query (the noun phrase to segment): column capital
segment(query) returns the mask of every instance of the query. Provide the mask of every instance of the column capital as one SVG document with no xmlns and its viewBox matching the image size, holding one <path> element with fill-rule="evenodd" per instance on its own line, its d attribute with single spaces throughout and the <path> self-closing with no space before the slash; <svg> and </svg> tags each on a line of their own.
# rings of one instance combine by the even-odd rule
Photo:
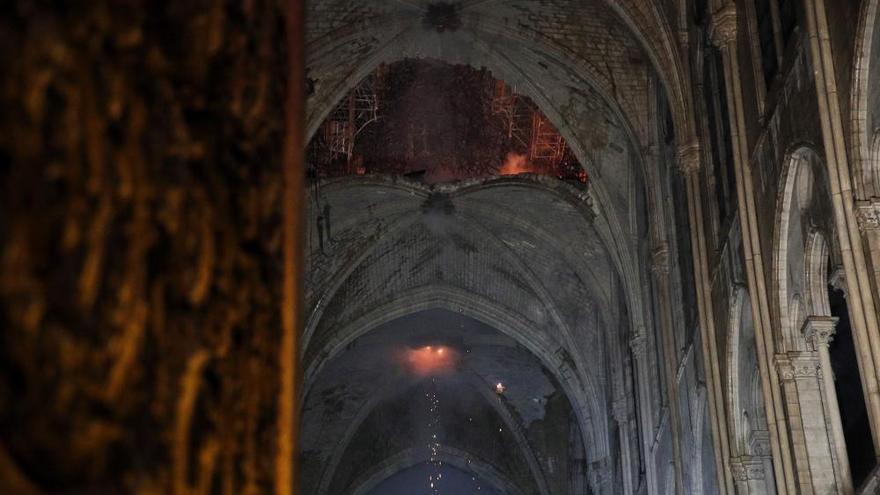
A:
<svg viewBox="0 0 880 495">
<path fill-rule="evenodd" d="M 746 481 L 747 479 L 745 468 L 739 458 L 731 458 L 729 461 L 729 466 L 732 476 L 735 481 Z"/>
<path fill-rule="evenodd" d="M 765 480 L 765 473 L 763 459 L 752 456 L 742 456 L 738 458 L 731 458 L 729 463 L 732 476 L 736 481 Z"/>
<path fill-rule="evenodd" d="M 794 351 L 786 353 L 777 354 L 774 359 L 781 381 L 790 381 L 802 378 L 822 378 L 822 372 L 816 352 L 812 351 L 805 352 L 799 351 Z"/>
<path fill-rule="evenodd" d="M 650 267 L 651 271 L 659 275 L 668 275 L 670 271 L 669 253 L 668 244 L 664 242 L 659 244 L 654 247 L 651 254 Z"/>
<path fill-rule="evenodd" d="M 737 33 L 737 15 L 735 3 L 730 1 L 712 15 L 710 30 L 710 36 L 713 43 L 720 48 L 724 48 L 727 44 L 735 41 Z"/>
<path fill-rule="evenodd" d="M 802 332 L 807 341 L 811 343 L 817 351 L 821 347 L 827 347 L 832 340 L 836 332 L 836 326 L 839 318 L 830 316 L 816 316 L 814 315 L 807 318 L 802 328 Z"/>
<path fill-rule="evenodd" d="M 746 476 L 746 480 L 764 480 L 765 476 L 764 459 L 754 456 L 742 456 L 740 459 L 745 471 Z"/>
<path fill-rule="evenodd" d="M 865 201 L 858 201 L 856 204 L 856 214 L 858 226 L 861 233 L 876 232 L 880 231 L 880 198 L 872 198 Z"/>
<path fill-rule="evenodd" d="M 700 167 L 701 158 L 700 154 L 701 148 L 699 143 L 695 141 L 678 146 L 678 171 L 684 175 L 690 175 L 695 174 L 699 171 Z"/>
<path fill-rule="evenodd" d="M 629 341 L 629 345 L 633 355 L 636 359 L 640 359 L 644 358 L 645 354 L 646 346 L 646 337 L 643 330 L 633 334 Z"/>
</svg>

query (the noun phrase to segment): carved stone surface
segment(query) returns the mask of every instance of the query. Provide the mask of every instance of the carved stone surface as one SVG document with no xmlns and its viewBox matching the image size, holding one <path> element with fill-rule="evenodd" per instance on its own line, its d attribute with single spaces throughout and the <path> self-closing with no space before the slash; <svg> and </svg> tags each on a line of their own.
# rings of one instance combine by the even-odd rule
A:
<svg viewBox="0 0 880 495">
<path fill-rule="evenodd" d="M 723 7 L 713 14 L 712 19 L 710 35 L 713 43 L 720 48 L 724 48 L 729 43 L 736 41 L 737 29 L 737 14 L 735 2 L 727 2 Z"/>
<path fill-rule="evenodd" d="M 765 480 L 765 471 L 763 461 L 760 457 L 750 456 L 743 456 L 735 459 L 731 459 L 730 464 L 731 473 L 735 481 L 739 481 L 744 482 L 752 480 Z"/>
<path fill-rule="evenodd" d="M 871 200 L 858 202 L 856 206 L 856 216 L 859 228 L 862 233 L 872 232 L 880 230 L 880 198 L 872 198 Z"/>
<path fill-rule="evenodd" d="M 815 349 L 819 349 L 819 347 L 827 347 L 833 340 L 836 330 L 836 324 L 840 318 L 825 316 L 809 316 L 805 322 L 802 331 L 807 341 L 812 343 Z"/>
<path fill-rule="evenodd" d="M 752 453 L 757 456 L 767 456 L 771 454 L 770 445 L 769 430 L 754 430 L 750 433 L 748 441 L 749 447 Z"/>
<path fill-rule="evenodd" d="M 646 343 L 647 339 L 643 332 L 639 332 L 630 338 L 629 345 L 633 355 L 637 359 L 641 359 L 645 357 Z"/>
<path fill-rule="evenodd" d="M 700 144 L 695 142 L 681 145 L 678 150 L 678 170 L 684 175 L 691 175 L 696 173 L 700 170 L 701 154 Z"/>
<path fill-rule="evenodd" d="M 651 255 L 651 270 L 659 275 L 668 275 L 670 271 L 669 250 L 667 244 L 663 244 L 654 248 Z"/>
<path fill-rule="evenodd" d="M 792 380 L 802 378 L 821 378 L 822 374 L 818 356 L 816 352 L 811 351 L 809 352 L 790 352 L 786 354 L 777 355 L 776 360 L 777 369 L 782 380 Z"/>
</svg>

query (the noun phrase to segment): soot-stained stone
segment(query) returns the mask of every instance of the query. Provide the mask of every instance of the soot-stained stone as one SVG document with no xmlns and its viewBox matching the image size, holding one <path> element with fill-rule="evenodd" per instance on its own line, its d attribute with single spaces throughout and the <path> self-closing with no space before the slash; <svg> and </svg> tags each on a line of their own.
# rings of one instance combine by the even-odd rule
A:
<svg viewBox="0 0 880 495">
<path fill-rule="evenodd" d="M 441 33 L 447 31 L 455 31 L 459 29 L 462 23 L 458 11 L 458 5 L 445 2 L 439 2 L 428 5 L 427 10 L 423 19 L 423 25 L 425 29 L 434 30 Z"/>
</svg>

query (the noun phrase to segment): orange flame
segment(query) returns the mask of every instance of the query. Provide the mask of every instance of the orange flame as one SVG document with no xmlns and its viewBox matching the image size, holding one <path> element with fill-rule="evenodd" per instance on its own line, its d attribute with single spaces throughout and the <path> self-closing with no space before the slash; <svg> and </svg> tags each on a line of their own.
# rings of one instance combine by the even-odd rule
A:
<svg viewBox="0 0 880 495">
<path fill-rule="evenodd" d="M 532 168 L 528 162 L 526 155 L 513 152 L 508 152 L 506 156 L 505 162 L 498 171 L 498 175 L 514 175 L 524 173 L 531 172 Z"/>
</svg>

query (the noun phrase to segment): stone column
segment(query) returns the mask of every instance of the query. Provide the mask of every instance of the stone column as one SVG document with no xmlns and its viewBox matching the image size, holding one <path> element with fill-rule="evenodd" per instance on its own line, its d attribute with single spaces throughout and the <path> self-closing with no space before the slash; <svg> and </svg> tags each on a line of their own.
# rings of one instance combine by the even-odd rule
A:
<svg viewBox="0 0 880 495">
<path fill-rule="evenodd" d="M 749 489 L 746 476 L 744 474 L 744 468 L 740 458 L 731 458 L 729 462 L 729 466 L 734 482 L 737 495 L 749 495 Z"/>
<path fill-rule="evenodd" d="M 810 316 L 804 324 L 803 332 L 808 342 L 810 342 L 818 354 L 822 379 L 821 384 L 826 413 L 831 431 L 832 450 L 836 474 L 838 493 L 847 494 L 853 494 L 853 487 L 839 406 L 837 398 L 829 352 L 829 343 L 833 338 L 838 318 L 826 316 Z"/>
<path fill-rule="evenodd" d="M 748 290 L 753 310 L 758 363 L 761 377 L 765 411 L 768 425 L 777 493 L 795 493 L 794 476 L 782 396 L 778 376 L 773 369 L 775 350 L 770 314 L 770 306 L 766 282 L 756 203 L 755 199 L 747 138 L 738 53 L 736 4 L 729 0 L 722 8 L 713 14 L 711 33 L 713 42 L 719 49 L 722 56 L 726 82 L 726 98 L 730 123 L 731 139 L 743 249 Z"/>
<path fill-rule="evenodd" d="M 715 320 L 713 313 L 706 237 L 703 210 L 703 201 L 698 172 L 700 168 L 700 146 L 696 143 L 689 143 L 679 147 L 679 170 L 685 179 L 693 259 L 702 353 L 705 366 L 709 409 L 720 494 L 734 493 L 733 481 L 728 467 L 724 461 L 730 456 L 725 405 L 722 389 L 716 339 Z"/>
<path fill-rule="evenodd" d="M 880 357 L 880 324 L 875 299 L 858 224 L 851 175 L 847 153 L 828 23 L 824 0 L 804 0 L 806 24 L 812 67 L 815 80 L 826 167 L 828 172 L 830 198 L 834 213 L 835 229 L 848 287 L 847 298 L 852 330 L 868 414 L 872 430 L 875 453 L 880 452 L 880 369 L 877 362 Z"/>
<path fill-rule="evenodd" d="M 621 464 L 623 484 L 623 491 L 624 495 L 633 495 L 632 470 L 629 430 L 629 410 L 627 400 L 625 395 L 621 395 L 612 402 L 612 411 L 613 417 L 618 426 L 620 447 L 621 449 Z"/>
<path fill-rule="evenodd" d="M 880 198 L 875 197 L 868 201 L 858 201 L 856 213 L 859 230 L 866 241 L 872 272 L 873 284 L 875 288 L 874 297 L 874 301 L 875 307 L 880 307 L 880 294 L 877 293 L 876 288 L 880 286 Z"/>
<path fill-rule="evenodd" d="M 684 479 L 682 435 L 682 426 L 681 412 L 679 406 L 679 389 L 676 375 L 678 356 L 676 351 L 672 317 L 672 311 L 670 298 L 669 261 L 668 245 L 664 242 L 655 246 L 652 253 L 651 270 L 654 275 L 659 313 L 660 332 L 662 341 L 663 361 L 662 366 L 667 393 L 667 399 L 672 437 L 673 461 L 677 493 L 684 493 L 685 488 Z"/>
<path fill-rule="evenodd" d="M 777 365 L 784 390 L 795 461 L 795 470 L 798 486 L 798 493 L 813 494 L 833 494 L 838 492 L 832 456 L 832 440 L 825 416 L 825 408 L 821 383 L 821 369 L 818 353 L 814 351 L 793 351 L 777 356 Z"/>
<path fill-rule="evenodd" d="M 656 468 L 652 438 L 654 429 L 653 425 L 651 405 L 651 392 L 648 385 L 650 373 L 646 355 L 646 338 L 644 328 L 642 328 L 631 337 L 629 344 L 638 376 L 638 400 L 642 449 L 644 453 L 644 465 L 648 495 L 657 495 L 659 489 L 657 485 Z"/>
</svg>

